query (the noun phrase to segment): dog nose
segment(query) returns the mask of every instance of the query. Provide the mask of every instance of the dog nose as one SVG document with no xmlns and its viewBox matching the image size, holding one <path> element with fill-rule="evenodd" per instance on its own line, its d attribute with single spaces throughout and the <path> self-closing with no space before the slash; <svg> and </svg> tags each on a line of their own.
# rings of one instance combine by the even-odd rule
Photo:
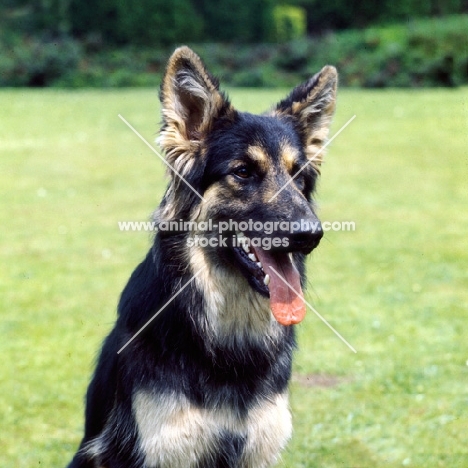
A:
<svg viewBox="0 0 468 468">
<path fill-rule="evenodd" d="M 323 236 L 323 230 L 320 222 L 315 222 L 310 224 L 308 228 L 306 228 L 303 226 L 298 230 L 293 231 L 289 235 L 289 246 L 291 250 L 301 251 L 303 253 L 308 254 L 319 245 L 320 241 Z"/>
</svg>

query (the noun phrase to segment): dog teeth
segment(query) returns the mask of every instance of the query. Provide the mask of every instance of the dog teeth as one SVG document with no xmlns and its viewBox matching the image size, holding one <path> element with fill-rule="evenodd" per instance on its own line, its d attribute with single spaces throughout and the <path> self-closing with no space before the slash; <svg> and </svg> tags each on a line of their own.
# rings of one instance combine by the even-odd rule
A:
<svg viewBox="0 0 468 468">
<path fill-rule="evenodd" d="M 266 286 L 268 286 L 270 282 L 270 276 L 267 274 L 266 274 L 263 281 Z"/>
<path fill-rule="evenodd" d="M 256 265 L 263 270 L 263 266 L 262 266 L 261 262 L 257 262 Z"/>
<path fill-rule="evenodd" d="M 236 234 L 238 242 L 238 246 L 242 247 L 244 251 L 248 254 L 252 253 L 250 251 L 249 241 L 248 239 L 243 232 L 236 232 Z"/>
<path fill-rule="evenodd" d="M 248 256 L 251 261 L 256 262 L 258 261 L 255 255 L 256 254 L 250 253 L 249 252 Z"/>
</svg>

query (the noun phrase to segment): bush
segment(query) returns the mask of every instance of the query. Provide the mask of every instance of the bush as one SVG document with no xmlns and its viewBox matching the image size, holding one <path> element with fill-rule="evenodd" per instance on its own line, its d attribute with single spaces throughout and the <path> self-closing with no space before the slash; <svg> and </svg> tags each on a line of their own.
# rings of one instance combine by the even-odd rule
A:
<svg viewBox="0 0 468 468">
<path fill-rule="evenodd" d="M 306 9 L 308 22 L 308 31 L 313 34 L 336 29 L 364 28 L 374 24 L 386 24 L 398 22 L 408 22 L 416 18 L 433 17 L 466 13 L 467 9 L 466 0 L 433 0 L 429 1 L 419 0 L 388 0 L 377 2 L 373 0 L 361 0 L 357 2 L 352 2 L 348 0 L 335 0 L 331 1 L 315 0 L 294 0 L 294 3 L 302 6 Z"/>
<path fill-rule="evenodd" d="M 333 33 L 315 38 L 304 38 L 281 44 L 200 44 L 193 47 L 207 63 L 208 68 L 219 77 L 224 85 L 249 86 L 290 86 L 307 78 L 326 64 L 334 64 L 338 69 L 342 86 L 389 87 L 455 86 L 468 83 L 468 51 L 462 46 L 468 42 L 468 15 L 461 15 L 442 19 L 421 20 L 401 25 Z M 164 70 L 166 61 L 172 50 L 172 46 L 155 48 L 133 47 L 107 48 L 95 38 L 85 38 L 80 42 L 67 38 L 20 39 L 12 37 L 0 44 L 0 86 L 157 86 Z"/>
<path fill-rule="evenodd" d="M 271 15 L 275 0 L 251 0 L 247 1 L 227 0 L 199 0 L 193 3 L 197 6 L 197 10 L 204 20 L 204 31 L 203 40 L 231 43 L 258 43 L 266 40 L 272 21 Z"/>
<path fill-rule="evenodd" d="M 306 13 L 304 9 L 296 6 L 284 5 L 277 5 L 273 11 L 273 27 L 271 32 L 273 40 L 277 42 L 284 42 L 298 39 L 305 36 L 307 27 L 306 17 Z"/>
<path fill-rule="evenodd" d="M 79 62 L 82 57 L 82 48 L 78 42 L 69 38 L 53 39 L 33 39 L 25 38 L 11 47 L 0 49 L 0 85 L 7 86 L 25 86 L 40 87 L 53 85 L 56 80 L 77 68 Z"/>
<path fill-rule="evenodd" d="M 169 2 L 165 0 L 141 0 L 137 2 L 130 0 L 120 0 L 117 4 L 117 16 L 118 22 L 117 26 L 118 36 L 123 43 L 157 46 L 189 41 L 200 40 L 203 27 L 203 20 L 196 12 L 191 2 L 187 0 L 173 0 Z"/>
</svg>

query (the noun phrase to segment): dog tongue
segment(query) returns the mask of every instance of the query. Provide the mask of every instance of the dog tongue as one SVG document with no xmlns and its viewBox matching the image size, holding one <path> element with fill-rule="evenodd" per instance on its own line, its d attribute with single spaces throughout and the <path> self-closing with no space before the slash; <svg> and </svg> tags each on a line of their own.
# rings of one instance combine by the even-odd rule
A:
<svg viewBox="0 0 468 468">
<path fill-rule="evenodd" d="M 270 293 L 270 304 L 271 310 L 276 320 L 283 325 L 290 325 L 299 323 L 304 319 L 306 311 L 303 295 L 300 282 L 300 276 L 298 270 L 294 267 L 288 254 L 283 252 L 276 252 L 273 254 L 258 247 L 254 249 L 252 245 L 251 247 L 262 264 L 264 270 L 270 277 L 269 289 Z"/>
</svg>

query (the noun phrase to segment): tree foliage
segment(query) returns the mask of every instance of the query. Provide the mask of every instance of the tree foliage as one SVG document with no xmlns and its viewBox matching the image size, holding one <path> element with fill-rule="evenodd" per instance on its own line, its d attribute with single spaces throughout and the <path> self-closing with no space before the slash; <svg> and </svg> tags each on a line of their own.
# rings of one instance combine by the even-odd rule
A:
<svg viewBox="0 0 468 468">
<path fill-rule="evenodd" d="M 300 7 L 288 5 L 277 5 L 273 11 L 273 27 L 271 31 L 271 36 L 274 41 L 283 42 L 301 38 L 306 35 L 306 14 L 304 9 Z"/>
<path fill-rule="evenodd" d="M 307 11 L 308 25 L 308 31 L 312 33 L 327 30 L 365 27 L 371 24 L 407 21 L 413 18 L 431 16 L 446 15 L 466 12 L 468 8 L 467 0 L 382 0 L 378 2 L 371 0 L 289 0 L 289 3 L 301 6 Z"/>
<path fill-rule="evenodd" d="M 287 40 L 291 36 L 302 36 L 304 17 L 307 21 L 307 33 L 312 34 L 329 30 L 364 27 L 372 24 L 404 21 L 416 17 L 446 15 L 468 11 L 468 0 L 382 0 L 378 2 L 370 0 L 252 0 L 241 2 L 234 0 L 59 0 L 2 0 L 0 4 L 0 27 L 7 30 L 6 23 L 10 19 L 9 31 L 32 34 L 45 34 L 49 36 L 99 37 L 102 42 L 110 44 L 131 44 L 157 46 L 193 41 L 202 42 L 250 43 Z"/>
</svg>

